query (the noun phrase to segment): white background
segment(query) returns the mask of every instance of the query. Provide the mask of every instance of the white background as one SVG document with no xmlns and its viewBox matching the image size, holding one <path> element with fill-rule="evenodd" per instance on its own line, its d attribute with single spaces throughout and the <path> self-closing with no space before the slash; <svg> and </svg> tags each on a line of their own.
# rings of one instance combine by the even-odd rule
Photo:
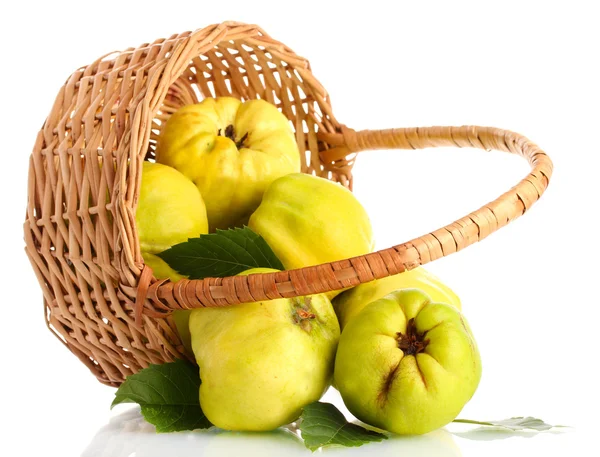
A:
<svg viewBox="0 0 600 457">
<path fill-rule="evenodd" d="M 273 438 L 193 433 L 159 436 L 139 419 L 139 414 L 124 407 L 108 411 L 115 390 L 102 385 L 45 327 L 41 291 L 25 255 L 22 226 L 25 214 L 28 159 L 36 135 L 65 79 L 76 69 L 109 52 L 230 19 L 259 24 L 265 31 L 311 61 L 313 72 L 328 90 L 337 119 L 355 129 L 470 124 L 500 127 L 522 133 L 546 150 L 556 166 L 548 191 L 526 215 L 476 245 L 428 266 L 458 293 L 479 344 L 484 365 L 480 387 L 460 417 L 483 420 L 530 414 L 551 423 L 572 425 L 575 429 L 561 433 L 530 434 L 462 435 L 452 426 L 421 438 L 398 439 L 357 449 L 329 451 L 337 455 L 367 455 L 368 451 L 388 455 L 549 455 L 576 452 L 598 429 L 597 329 L 599 324 L 598 201 L 600 93 L 598 13 L 590 7 L 594 2 L 457 2 L 362 2 L 357 6 L 325 2 L 264 2 L 247 0 L 176 2 L 47 2 L 34 6 L 21 1 L 0 16 L 0 29 L 3 52 L 1 67 L 2 193 L 2 308 L 0 376 L 2 400 L 0 454 L 21 455 L 140 457 L 170 455 L 279 455 L 288 448 L 309 456 L 300 446 Z M 400 243 L 459 218 L 511 188 L 529 169 L 521 158 L 503 153 L 453 149 L 366 152 L 357 159 L 355 192 L 371 214 L 379 249 Z M 578 455 L 595 455 L 592 449 Z M 335 393 L 327 398 L 339 402 Z"/>
</svg>

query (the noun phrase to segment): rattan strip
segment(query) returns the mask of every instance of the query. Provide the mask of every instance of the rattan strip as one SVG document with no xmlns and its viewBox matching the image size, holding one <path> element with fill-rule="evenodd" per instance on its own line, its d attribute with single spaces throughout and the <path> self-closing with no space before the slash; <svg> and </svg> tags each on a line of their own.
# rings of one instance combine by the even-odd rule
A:
<svg viewBox="0 0 600 457">
<path fill-rule="evenodd" d="M 276 273 L 267 273 L 222 279 L 183 280 L 176 284 L 167 281 L 152 283 L 148 288 L 146 306 L 148 312 L 164 312 L 168 309 L 186 309 L 200 307 L 223 306 L 240 303 L 249 300 L 246 291 L 250 290 L 253 300 L 267 300 L 275 298 L 299 296 L 320 293 L 355 285 L 409 270 L 460 250 L 473 243 L 479 241 L 524 213 L 541 195 L 547 186 L 552 172 L 552 162 L 542 150 L 523 136 L 513 132 L 489 127 L 465 126 L 461 127 L 435 127 L 354 132 L 350 129 L 343 129 L 343 139 L 349 151 L 362 151 L 370 149 L 416 149 L 447 146 L 480 148 L 487 150 L 493 149 L 518 154 L 527 159 L 532 168 L 530 173 L 509 191 L 470 214 L 433 232 L 396 246 L 359 257 L 321 265 Z"/>
</svg>

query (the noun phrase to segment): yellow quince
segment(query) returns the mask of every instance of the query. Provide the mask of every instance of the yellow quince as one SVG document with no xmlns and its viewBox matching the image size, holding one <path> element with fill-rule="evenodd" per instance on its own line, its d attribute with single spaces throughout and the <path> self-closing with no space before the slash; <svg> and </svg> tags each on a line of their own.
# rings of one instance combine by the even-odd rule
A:
<svg viewBox="0 0 600 457">
<path fill-rule="evenodd" d="M 244 224 L 250 215 L 259 205 L 264 192 L 271 182 L 283 175 L 300 171 L 300 161 L 299 150 L 289 121 L 275 106 L 264 100 L 252 100 L 244 102 L 232 97 L 205 98 L 199 103 L 182 107 L 168 119 L 158 141 L 156 154 L 158 162 L 174 167 L 194 182 L 205 200 L 210 231 Z"/>
<path fill-rule="evenodd" d="M 183 277 L 156 255 L 174 245 L 209 232 L 205 205 L 199 190 L 188 178 L 174 168 L 158 163 L 144 162 L 142 166 L 142 175 L 141 186 L 136 213 L 136 224 L 142 256 L 145 263 L 152 268 L 154 276 L 158 279 L 170 279 L 176 282 Z M 189 311 L 175 311 L 173 316 L 184 346 L 192 353 L 188 325 Z"/>
</svg>

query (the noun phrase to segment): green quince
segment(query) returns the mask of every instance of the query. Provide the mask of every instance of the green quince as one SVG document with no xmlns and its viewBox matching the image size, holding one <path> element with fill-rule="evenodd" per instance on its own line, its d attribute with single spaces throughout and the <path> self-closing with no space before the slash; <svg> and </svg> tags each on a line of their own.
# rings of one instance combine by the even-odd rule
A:
<svg viewBox="0 0 600 457">
<path fill-rule="evenodd" d="M 199 396 L 202 409 L 208 419 L 219 428 L 236 431 L 268 431 L 292 422 L 298 418 L 304 406 L 320 399 L 331 384 L 335 354 L 340 331 L 338 322 L 330 302 L 324 294 L 304 297 L 276 299 L 269 301 L 193 310 L 189 322 L 193 351 L 200 370 L 201 383 Z M 277 270 L 259 268 L 249 270 L 241 274 L 263 273 Z"/>
<path fill-rule="evenodd" d="M 406 289 L 393 292 L 367 306 L 348 322 L 341 335 L 335 361 L 335 384 L 350 412 L 364 423 L 398 434 L 424 434 L 444 426 L 455 418 L 476 391 L 481 377 L 481 359 L 473 334 L 465 318 L 457 308 L 451 305 L 432 302 L 426 294 L 416 289 Z"/>
<path fill-rule="evenodd" d="M 262 236 L 280 260 L 286 269 L 295 269 L 334 261 L 362 255 L 373 251 L 374 245 L 373 231 L 367 212 L 350 190 L 339 184 L 320 177 L 301 173 L 292 173 L 277 179 L 267 189 L 260 205 L 251 216 L 248 225 L 252 230 Z M 328 295 L 332 299 L 339 291 Z"/>
</svg>

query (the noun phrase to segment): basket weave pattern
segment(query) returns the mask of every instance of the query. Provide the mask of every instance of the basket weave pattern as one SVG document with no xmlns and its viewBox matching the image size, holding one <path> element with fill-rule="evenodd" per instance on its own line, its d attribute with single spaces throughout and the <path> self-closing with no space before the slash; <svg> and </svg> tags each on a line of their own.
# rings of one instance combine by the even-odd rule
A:
<svg viewBox="0 0 600 457">
<path fill-rule="evenodd" d="M 50 113 L 36 139 L 30 159 L 27 211 L 24 227 L 26 250 L 42 289 L 47 326 L 104 384 L 118 386 L 127 376 L 149 365 L 186 357 L 170 314 L 173 310 L 297 296 L 339 289 L 404 271 L 458 251 L 483 238 L 525 212 L 543 194 L 552 173 L 552 162 L 537 146 L 519 134 L 495 128 L 468 126 L 356 131 L 336 122 L 327 93 L 313 75 L 307 61 L 254 25 L 226 22 L 107 55 L 73 73 L 61 88 Z M 465 147 L 505 151 L 521 155 L 531 164 L 531 172 L 518 184 L 497 199 L 459 220 L 422 237 L 364 256 L 296 270 L 245 276 L 178 281 L 156 280 L 142 259 L 135 224 L 135 213 L 141 178 L 142 161 L 153 158 L 157 139 L 166 119 L 181 106 L 197 102 L 205 97 L 229 95 L 245 100 L 261 97 L 277 106 L 291 121 L 301 153 L 302 171 L 323 176 L 352 189 L 352 168 L 357 152 L 370 149 L 417 149 L 431 147 Z"/>
</svg>

